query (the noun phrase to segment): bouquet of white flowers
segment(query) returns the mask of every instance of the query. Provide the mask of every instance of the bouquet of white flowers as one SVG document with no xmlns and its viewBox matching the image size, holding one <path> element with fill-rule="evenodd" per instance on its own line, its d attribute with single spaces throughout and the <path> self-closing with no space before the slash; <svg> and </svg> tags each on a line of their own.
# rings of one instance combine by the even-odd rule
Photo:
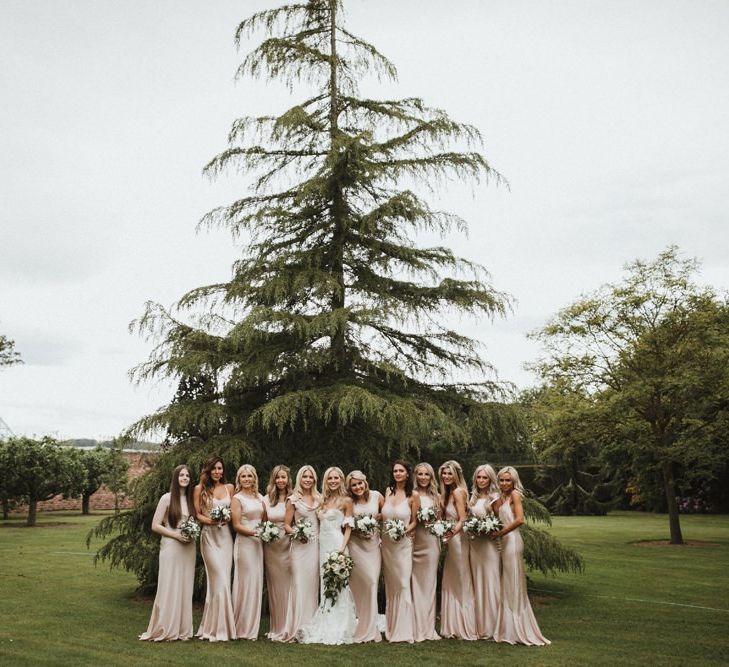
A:
<svg viewBox="0 0 729 667">
<path fill-rule="evenodd" d="M 432 507 L 422 507 L 417 511 L 416 516 L 418 521 L 424 524 L 428 524 L 436 520 L 437 514 L 435 508 L 431 506 Z"/>
<path fill-rule="evenodd" d="M 405 535 L 406 527 L 405 523 L 399 519 L 386 519 L 384 527 L 385 531 L 393 541 L 398 541 Z"/>
<path fill-rule="evenodd" d="M 212 508 L 209 515 L 212 520 L 218 522 L 225 521 L 229 521 L 231 517 L 231 509 L 227 506 L 223 506 L 219 505 Z"/>
<path fill-rule="evenodd" d="M 471 539 L 479 537 L 487 537 L 490 533 L 498 531 L 503 528 L 503 524 L 499 518 L 493 515 L 488 515 L 485 517 L 478 517 L 471 515 L 464 523 L 463 528 L 464 532 L 468 534 Z"/>
<path fill-rule="evenodd" d="M 372 536 L 375 533 L 379 526 L 379 522 L 370 515 L 366 514 L 355 515 L 353 529 L 355 533 L 363 537 L 368 538 Z"/>
<path fill-rule="evenodd" d="M 201 527 L 199 523 L 195 518 L 190 516 L 181 522 L 178 527 L 183 536 L 191 540 L 196 540 L 201 535 Z"/>
<path fill-rule="evenodd" d="M 440 519 L 433 522 L 428 525 L 428 531 L 433 535 L 441 539 L 442 540 L 448 533 L 452 531 L 455 526 L 455 522 L 451 520 Z"/>
<path fill-rule="evenodd" d="M 340 592 L 348 585 L 354 565 L 353 558 L 342 552 L 331 552 L 326 555 L 326 559 L 322 566 L 322 578 L 325 598 L 331 601 L 331 606 L 334 606 Z"/>
<path fill-rule="evenodd" d="M 290 536 L 290 540 L 295 540 L 304 543 L 308 543 L 314 536 L 313 526 L 309 519 L 300 519 L 293 525 L 293 531 Z"/>
<path fill-rule="evenodd" d="M 280 529 L 276 524 L 270 521 L 265 521 L 258 524 L 255 531 L 255 536 L 259 538 L 263 543 L 268 544 L 275 542 L 280 538 Z"/>
</svg>

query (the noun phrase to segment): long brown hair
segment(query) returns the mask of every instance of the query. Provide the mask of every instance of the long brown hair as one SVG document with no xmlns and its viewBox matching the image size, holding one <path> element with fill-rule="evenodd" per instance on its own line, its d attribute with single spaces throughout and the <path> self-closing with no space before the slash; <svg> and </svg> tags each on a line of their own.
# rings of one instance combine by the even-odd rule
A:
<svg viewBox="0 0 729 667">
<path fill-rule="evenodd" d="M 223 474 L 221 478 L 220 483 L 225 485 L 227 483 L 225 477 L 223 460 L 217 454 L 213 454 L 205 460 L 201 471 L 200 478 L 201 493 L 200 498 L 201 502 L 201 506 L 208 508 L 212 505 L 213 492 L 215 484 L 212 479 L 211 472 L 214 466 L 219 462 L 223 465 Z"/>
<path fill-rule="evenodd" d="M 190 468 L 184 464 L 180 464 L 173 470 L 170 488 L 170 501 L 167 513 L 167 522 L 169 527 L 176 528 L 182 517 L 182 510 L 180 498 L 182 488 L 179 484 L 179 476 L 182 470 L 187 470 L 190 477 L 190 481 L 184 492 L 187 503 L 188 512 L 190 516 L 195 516 L 195 511 L 193 499 L 193 478 Z"/>
</svg>

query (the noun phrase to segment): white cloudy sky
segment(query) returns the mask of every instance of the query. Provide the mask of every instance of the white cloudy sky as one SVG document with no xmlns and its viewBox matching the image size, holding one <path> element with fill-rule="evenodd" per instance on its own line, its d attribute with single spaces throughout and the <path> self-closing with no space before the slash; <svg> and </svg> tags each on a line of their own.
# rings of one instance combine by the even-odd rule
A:
<svg viewBox="0 0 729 667">
<path fill-rule="evenodd" d="M 169 386 L 131 386 L 126 371 L 146 357 L 151 345 L 126 331 L 148 299 L 170 304 L 190 287 L 226 278 L 236 250 L 224 232 L 195 235 L 195 225 L 204 212 L 242 193 L 234 178 L 211 183 L 201 176 L 202 165 L 223 148 L 227 130 L 234 117 L 281 109 L 287 100 L 280 87 L 231 81 L 239 59 L 231 39 L 237 20 L 272 2 L 149 0 L 1 0 L 0 13 L 0 332 L 14 338 L 26 364 L 0 373 L 0 415 L 16 433 L 106 438 L 167 400 Z M 524 335 L 582 292 L 619 277 L 622 264 L 636 257 L 651 258 L 671 242 L 704 262 L 703 280 L 723 290 L 729 286 L 728 227 L 729 189 L 729 2 L 706 0 L 509 0 L 346 0 L 350 27 L 375 43 L 399 67 L 400 83 L 381 94 L 417 95 L 484 131 L 486 157 L 510 180 L 511 190 L 452 186 L 438 204 L 464 216 L 471 225 L 470 237 L 448 239 L 457 252 L 488 266 L 496 286 L 517 299 L 514 315 L 498 323 L 461 322 L 457 325 L 482 339 L 501 377 L 526 387 L 531 379 L 521 366 L 538 352 Z"/>
</svg>

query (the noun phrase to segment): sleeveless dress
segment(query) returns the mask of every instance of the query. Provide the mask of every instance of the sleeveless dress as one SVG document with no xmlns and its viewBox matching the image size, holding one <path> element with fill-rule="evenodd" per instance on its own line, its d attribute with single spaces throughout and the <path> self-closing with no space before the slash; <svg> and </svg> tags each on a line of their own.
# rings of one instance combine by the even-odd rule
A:
<svg viewBox="0 0 729 667">
<path fill-rule="evenodd" d="M 147 631 L 138 638 L 142 640 L 161 641 L 188 640 L 193 636 L 192 600 L 195 572 L 195 561 L 196 557 L 195 540 L 185 544 L 174 538 L 162 535 L 160 540 L 159 567 L 157 590 Z M 158 504 L 152 523 L 161 523 L 170 528 L 176 528 L 169 525 L 167 516 L 170 500 L 170 492 L 162 496 Z M 187 518 L 189 513 L 186 499 L 183 495 L 180 499 L 182 515 L 180 522 Z"/>
<path fill-rule="evenodd" d="M 383 530 L 381 539 L 382 559 L 384 572 L 386 601 L 386 622 L 385 637 L 390 642 L 414 642 L 415 621 L 411 590 L 413 539 L 406 535 L 396 542 Z M 401 519 L 407 526 L 410 522 L 411 512 L 407 499 L 395 505 L 390 495 L 386 500 L 382 510 L 383 522 L 388 519 Z"/>
<path fill-rule="evenodd" d="M 529 645 L 546 645 L 552 643 L 542 635 L 529 602 L 523 560 L 523 543 L 518 527 L 502 537 L 501 561 L 502 565 L 501 588 L 501 597 L 494 636 L 497 642 L 517 643 Z M 506 500 L 499 509 L 499 515 L 505 527 L 514 521 L 513 511 L 510 503 Z"/>
<path fill-rule="evenodd" d="M 373 642 L 380 642 L 382 638 L 381 633 L 378 628 L 378 604 L 377 595 L 381 564 L 380 537 L 378 531 L 368 538 L 363 537 L 352 532 L 349 543 L 349 553 L 355 564 L 350 580 L 350 586 L 357 614 L 357 624 L 353 639 L 353 643 Z M 379 499 L 382 495 L 376 491 L 370 491 L 368 501 L 364 503 L 355 503 L 353 509 L 354 515 L 365 515 L 376 516 L 379 512 Z"/>
<path fill-rule="evenodd" d="M 267 495 L 264 499 L 264 503 L 268 520 L 276 524 L 280 531 L 280 537 L 276 542 L 264 544 L 263 548 L 270 620 L 270 627 L 267 637 L 271 640 L 276 641 L 282 638 L 285 624 L 291 576 L 291 569 L 289 556 L 290 542 L 284 531 L 285 501 L 279 501 L 276 505 L 272 505 Z"/>
<path fill-rule="evenodd" d="M 440 542 L 439 538 L 431 534 L 422 523 L 418 521 L 414 540 L 411 584 L 415 621 L 415 642 L 441 639 L 435 630 L 436 614 L 436 596 L 438 567 L 440 555 Z M 434 503 L 431 497 L 421 493 L 420 498 L 421 508 L 433 507 Z"/>
<path fill-rule="evenodd" d="M 294 511 L 294 522 L 303 519 L 308 519 L 312 525 L 314 536 L 309 542 L 304 543 L 291 539 L 290 550 L 291 577 L 288 603 L 285 624 L 281 637 L 281 641 L 296 641 L 299 632 L 303 626 L 311 622 L 318 607 L 319 583 L 319 571 L 318 542 L 319 522 L 317 514 L 319 503 L 310 508 L 300 499 L 293 501 Z"/>
<path fill-rule="evenodd" d="M 324 595 L 323 578 L 320 584 L 321 601 L 312 622 L 302 627 L 299 633 L 298 639 L 300 643 L 313 643 L 333 645 L 349 644 L 353 643 L 353 636 L 357 623 L 356 613 L 353 598 L 348 585 L 340 592 L 334 605 Z M 341 546 L 343 523 L 345 516 L 343 512 L 337 509 L 327 509 L 320 514 L 319 553 L 319 573 L 329 552 L 338 551 Z"/>
<path fill-rule="evenodd" d="M 207 590 L 201 623 L 197 632 L 197 637 L 211 641 L 228 641 L 236 638 L 231 595 L 231 575 L 233 556 L 233 538 L 228 525 L 203 525 L 200 539 L 200 548 L 205 567 L 207 582 Z M 227 497 L 220 500 L 213 497 L 212 506 L 231 506 L 229 491 Z"/>
<path fill-rule="evenodd" d="M 461 531 L 449 540 L 443 571 L 441 594 L 441 636 L 446 637 L 467 640 L 473 640 L 478 639 L 476 632 L 474 593 L 471 577 L 469 558 L 469 538 Z M 453 501 L 447 505 L 445 512 L 446 518 L 458 522 L 458 514 Z"/>
<path fill-rule="evenodd" d="M 263 546 L 259 538 L 238 533 L 235 538 L 234 553 L 234 575 L 232 599 L 237 639 L 257 639 L 260 626 L 263 582 Z M 255 529 L 261 521 L 263 514 L 263 498 L 259 494 L 257 500 L 238 492 L 233 498 L 240 503 L 242 508 L 241 523 L 246 528 Z"/>
<path fill-rule="evenodd" d="M 501 559 L 498 542 L 488 537 L 478 537 L 470 541 L 470 566 L 474 591 L 476 630 L 479 639 L 493 639 L 495 630 L 499 606 L 501 579 L 500 575 Z M 491 513 L 490 505 L 498 496 L 494 494 L 486 498 L 479 498 L 471 508 L 471 512 L 476 516 L 482 518 Z"/>
</svg>

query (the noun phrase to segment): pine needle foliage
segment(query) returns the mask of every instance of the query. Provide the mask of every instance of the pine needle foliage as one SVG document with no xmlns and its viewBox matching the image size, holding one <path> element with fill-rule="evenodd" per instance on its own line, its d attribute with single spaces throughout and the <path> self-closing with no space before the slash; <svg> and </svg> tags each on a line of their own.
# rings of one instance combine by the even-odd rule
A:
<svg viewBox="0 0 729 667">
<path fill-rule="evenodd" d="M 371 45 L 345 28 L 341 1 L 313 0 L 259 12 L 240 23 L 235 34 L 237 44 L 263 31 L 264 39 L 243 60 L 237 75 L 284 82 L 291 90 L 304 86 L 310 96 L 276 116 L 239 118 L 231 127 L 228 147 L 204 167 L 208 176 L 236 170 L 252 178 L 252 188 L 243 198 L 209 212 L 200 222 L 202 228 L 223 227 L 246 244 L 228 282 L 200 287 L 185 294 L 171 311 L 151 302 L 133 328 L 158 342 L 149 360 L 133 371 L 137 381 L 165 378 L 184 384 L 205 378 L 207 392 L 181 393 L 168 405 L 134 425 L 135 434 L 162 429 L 176 443 L 196 431 L 213 451 L 234 441 L 254 459 L 268 444 L 285 443 L 289 463 L 299 463 L 318 452 L 344 465 L 359 465 L 364 451 L 366 460 L 418 454 L 436 439 L 465 449 L 469 443 L 469 428 L 463 417 L 504 392 L 479 354 L 477 343 L 442 324 L 455 312 L 489 319 L 506 313 L 508 297 L 492 288 L 485 268 L 455 256 L 446 246 L 419 247 L 415 239 L 424 232 L 444 234 L 466 226 L 459 217 L 433 208 L 413 190 L 401 188 L 404 181 L 433 187 L 451 178 L 502 181 L 479 151 L 481 136 L 476 128 L 451 120 L 444 111 L 428 107 L 421 99 L 379 100 L 360 96 L 357 85 L 364 75 L 394 80 L 396 67 Z M 454 373 L 477 380 L 456 385 L 449 381 Z"/>
</svg>

